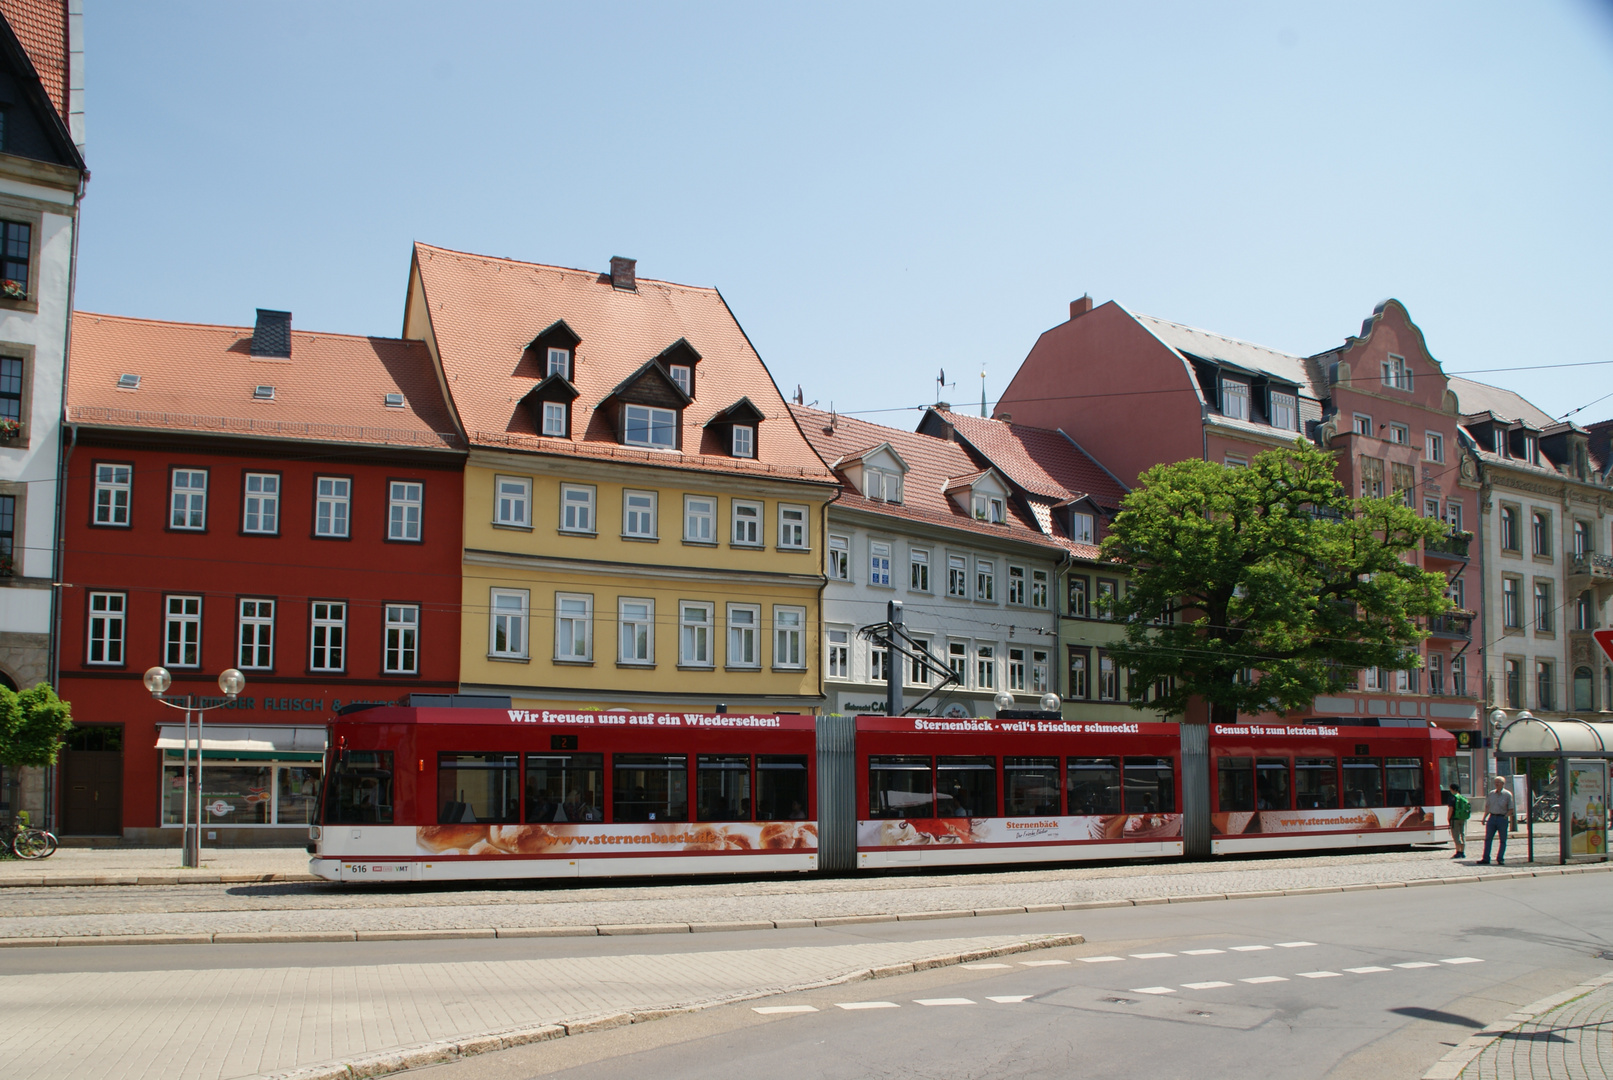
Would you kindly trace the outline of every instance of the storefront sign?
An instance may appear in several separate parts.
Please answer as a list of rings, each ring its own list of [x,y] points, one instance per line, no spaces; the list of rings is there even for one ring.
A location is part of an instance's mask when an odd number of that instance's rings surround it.
[[[321,697],[271,697],[239,696],[232,701],[221,696],[210,696],[193,698],[196,709],[208,709],[221,707],[227,710],[248,711],[311,712],[328,712],[334,714],[344,707],[352,705],[385,705],[400,704],[397,699],[346,699],[334,698],[328,701]],[[179,704],[184,700],[184,695],[169,695],[167,699]]]

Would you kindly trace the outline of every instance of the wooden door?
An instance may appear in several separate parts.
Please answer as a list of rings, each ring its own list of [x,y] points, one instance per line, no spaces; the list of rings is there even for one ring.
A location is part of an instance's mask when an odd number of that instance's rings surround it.
[[[84,725],[73,728],[61,755],[61,831],[64,836],[121,836],[121,807],[123,770],[122,725]]]

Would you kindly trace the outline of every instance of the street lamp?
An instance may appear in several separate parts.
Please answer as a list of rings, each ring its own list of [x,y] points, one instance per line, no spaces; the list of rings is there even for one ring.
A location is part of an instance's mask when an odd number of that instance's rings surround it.
[[[182,818],[183,832],[182,867],[198,868],[200,864],[201,825],[203,812],[202,762],[203,722],[201,714],[234,701],[246,684],[245,676],[236,668],[225,669],[218,677],[217,682],[226,699],[213,705],[197,705],[195,695],[186,694],[182,705],[163,697],[173,682],[170,672],[163,666],[155,666],[144,672],[143,683],[153,698],[163,705],[185,711],[184,777],[185,783]],[[195,820],[191,820],[190,777],[190,727],[192,712],[196,713],[196,744],[197,750]]]
[[[1013,695],[1006,690],[1000,690],[993,696],[993,702],[996,712],[1000,714],[1005,711],[1013,709],[1015,702]]]
[[[1050,691],[1042,696],[1040,700],[1041,707],[1044,712],[1054,713],[1061,712],[1061,707],[1062,703],[1058,694]]]

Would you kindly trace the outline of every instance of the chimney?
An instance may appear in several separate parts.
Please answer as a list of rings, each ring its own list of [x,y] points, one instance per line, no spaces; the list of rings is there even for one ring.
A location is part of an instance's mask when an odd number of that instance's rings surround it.
[[[257,308],[257,319],[252,339],[251,355],[257,357],[270,357],[289,358],[291,354],[291,312]]]
[[[636,259],[617,256],[611,258],[611,281],[613,288],[620,290],[636,291]]]
[[[1084,294],[1081,298],[1075,300],[1070,303],[1070,318],[1072,321],[1082,315],[1092,310],[1092,301],[1089,295]]]
[[[997,420],[1006,425],[1011,425],[1012,421],[1012,417],[1010,413],[1001,413],[996,418]]]

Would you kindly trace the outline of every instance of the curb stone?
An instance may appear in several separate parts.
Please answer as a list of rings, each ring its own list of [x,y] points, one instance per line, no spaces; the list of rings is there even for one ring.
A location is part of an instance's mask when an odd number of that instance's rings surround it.
[[[296,882],[301,883],[318,882],[326,880],[315,875],[291,873],[204,873],[196,875],[134,874],[89,876],[45,875],[38,877],[0,879],[0,889],[9,888],[182,885],[191,884],[243,884]]]
[[[1613,982],[1613,971],[1532,1003],[1486,1026],[1445,1055],[1423,1075],[1422,1080],[1456,1080],[1465,1068],[1496,1040],[1525,1023]]]
[[[1036,937],[996,947],[924,958],[913,962],[852,971],[844,975],[810,983],[768,988],[660,1008],[605,1014],[596,1014],[430,1042],[361,1056],[345,1061],[305,1067],[266,1075],[260,1080],[360,1080],[427,1065],[447,1062],[530,1043],[614,1028],[743,1001],[811,990],[949,966],[1023,952],[1082,944],[1085,939],[1080,933]]]
[[[847,925],[1045,913],[1227,900],[1240,900],[1442,885],[1479,884],[1483,882],[1613,871],[1613,863],[1602,865],[1556,867],[1481,876],[1416,879],[1409,881],[1246,892],[1197,894],[991,908],[834,916],[829,917],[704,923],[663,923],[525,927],[285,932],[224,932],[181,934],[56,936],[0,938],[0,949],[113,945],[173,945],[379,941],[487,938],[510,939],[588,936],[618,936],[669,933],[677,934],[823,928]]]

